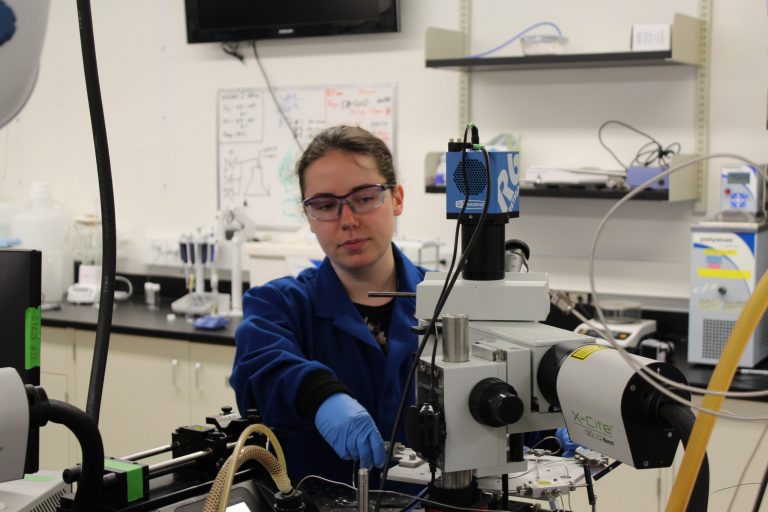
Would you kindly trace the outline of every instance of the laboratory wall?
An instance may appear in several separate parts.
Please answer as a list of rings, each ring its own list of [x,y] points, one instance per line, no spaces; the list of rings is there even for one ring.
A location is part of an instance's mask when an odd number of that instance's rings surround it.
[[[249,45],[240,45],[245,63],[225,54],[218,44],[187,45],[183,0],[92,1],[96,45],[114,180],[119,243],[119,271],[139,273],[149,270],[179,276],[181,271],[155,255],[151,240],[174,240],[182,233],[213,224],[217,206],[216,93],[221,88],[266,86]],[[406,209],[398,224],[398,234],[411,238],[436,238],[452,244],[453,224],[444,219],[444,196],[424,191],[426,153],[443,150],[447,139],[461,134],[459,72],[425,68],[424,39],[427,26],[460,29],[459,0],[402,0],[402,33],[263,41],[256,48],[273,87],[384,83],[397,83],[395,156],[406,192]],[[667,67],[484,72],[471,74],[470,111],[485,140],[501,132],[520,134],[522,164],[616,167],[610,156],[597,142],[597,129],[604,120],[616,119],[635,125],[665,143],[680,142],[685,153],[695,151],[695,67]],[[98,188],[79,44],[76,7],[72,2],[53,2],[37,87],[21,116],[0,131],[0,201],[23,205],[33,182],[50,182],[56,199],[72,216],[97,211]],[[766,87],[768,83],[768,18],[764,1],[736,0],[712,5],[710,151],[739,153],[756,161],[768,161],[766,138]],[[693,214],[692,203],[635,202],[620,210],[603,235],[598,252],[598,285],[610,292],[645,297],[657,307],[686,308],[690,224],[706,216]],[[491,48],[532,23],[545,20],[557,23],[568,38],[570,52],[628,51],[632,23],[671,23],[675,11],[697,17],[701,6],[694,0],[645,2],[497,0],[469,1],[470,52]],[[509,223],[508,236],[525,240],[532,247],[532,269],[550,271],[553,286],[577,290],[586,288],[587,258],[596,224],[613,203],[609,200],[522,198],[521,217]],[[628,160],[645,140],[615,127],[606,133],[607,142]],[[709,165],[709,215],[716,213],[718,161]],[[497,55],[520,55],[517,43]]]

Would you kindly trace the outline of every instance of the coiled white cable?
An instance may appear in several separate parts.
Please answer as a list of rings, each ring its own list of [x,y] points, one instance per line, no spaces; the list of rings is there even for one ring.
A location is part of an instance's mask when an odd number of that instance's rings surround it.
[[[636,371],[646,381],[660,392],[674,401],[693,409],[727,419],[755,422],[768,422],[768,417],[744,417],[703,408],[692,403],[661,385],[662,383],[675,388],[698,394],[706,394],[722,396],[733,398],[751,398],[768,396],[768,390],[748,392],[718,392],[679,383],[648,370],[632,358],[634,357],[616,341],[611,334],[600,306],[599,296],[596,290],[594,274],[594,267],[597,244],[606,224],[615,211],[646,188],[666,176],[698,162],[709,160],[715,158],[724,158],[742,161],[756,168],[768,182],[768,174],[759,166],[750,160],[739,155],[728,153],[716,153],[695,158],[673,167],[646,181],[617,201],[601,220],[594,234],[588,264],[588,274],[590,290],[593,297],[597,320],[604,328],[605,339],[616,349],[627,364]]]

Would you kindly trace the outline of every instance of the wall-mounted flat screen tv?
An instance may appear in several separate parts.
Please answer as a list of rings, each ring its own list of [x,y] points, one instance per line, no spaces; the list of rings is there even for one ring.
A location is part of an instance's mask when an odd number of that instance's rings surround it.
[[[187,29],[188,43],[250,41],[249,40],[367,33],[399,32],[399,0],[185,0]]]

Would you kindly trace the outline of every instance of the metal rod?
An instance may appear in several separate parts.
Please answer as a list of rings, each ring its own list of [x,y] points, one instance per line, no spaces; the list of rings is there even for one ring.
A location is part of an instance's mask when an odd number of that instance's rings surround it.
[[[149,475],[152,476],[157,472],[169,468],[174,468],[187,463],[204,457],[210,455],[213,451],[209,448],[204,449],[204,450],[192,453],[155,464],[148,467]],[[231,442],[226,444],[226,449],[232,449],[236,446],[237,442]]]
[[[399,292],[377,291],[368,291],[368,297],[388,297],[415,298],[417,293],[413,292]]]
[[[158,447],[128,455],[120,458],[121,460],[125,460],[134,461],[149,457],[155,455],[168,452],[173,450],[174,448],[178,447],[178,443],[175,443],[167,445]]]
[[[181,470],[187,466],[191,466],[195,464],[194,460],[183,462],[176,466],[172,467],[163,468],[156,470],[148,476],[151,478],[158,478],[165,475]]]
[[[176,458],[150,465],[148,469],[150,477],[154,472],[172,467],[175,467],[184,463],[206,457],[212,453],[211,449],[206,448],[206,449]]]
[[[368,471],[365,467],[358,470],[358,494],[357,498],[358,504],[358,512],[368,512],[369,508],[369,478]]]

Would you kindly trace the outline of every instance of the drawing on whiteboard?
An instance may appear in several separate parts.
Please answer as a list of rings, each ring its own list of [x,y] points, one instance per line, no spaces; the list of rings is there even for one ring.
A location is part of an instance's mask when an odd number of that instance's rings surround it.
[[[394,134],[395,85],[391,84],[378,85],[291,88],[275,89],[275,97],[285,117],[281,116],[265,89],[226,89],[218,91],[218,200],[220,208],[244,206],[247,213],[264,227],[285,228],[298,227],[304,223],[298,180],[295,175],[295,165],[301,154],[301,147],[305,147],[315,135],[327,127],[340,124],[357,125],[367,129],[385,141],[394,154]]]
[[[243,142],[257,142],[263,139],[264,118],[263,106],[264,100],[263,93],[257,89],[219,90],[219,143],[226,142],[234,143]]]
[[[222,194],[227,200],[241,196],[268,196],[270,192],[268,183],[265,178],[265,173],[269,165],[264,163],[274,158],[275,146],[265,148],[260,148],[256,157],[243,159],[242,156],[229,149],[227,154],[224,158],[223,167],[221,171],[222,185]]]

